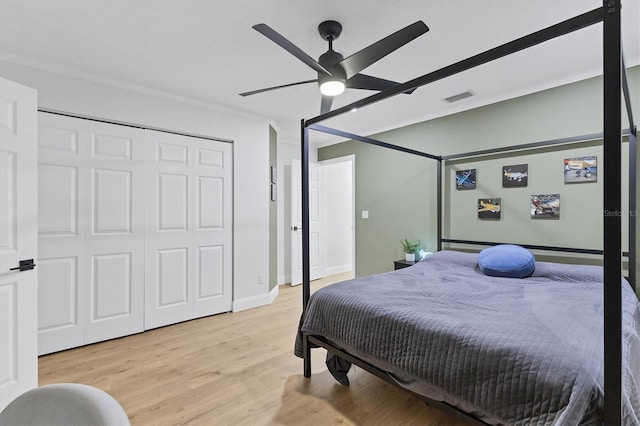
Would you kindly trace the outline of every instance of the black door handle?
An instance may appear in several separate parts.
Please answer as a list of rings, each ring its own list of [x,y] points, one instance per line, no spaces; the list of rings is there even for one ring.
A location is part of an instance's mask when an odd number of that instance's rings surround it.
[[[31,270],[35,268],[35,266],[34,259],[28,259],[24,260],[20,260],[19,262],[19,266],[17,267],[11,268],[8,270],[12,271],[16,270],[21,271]]]

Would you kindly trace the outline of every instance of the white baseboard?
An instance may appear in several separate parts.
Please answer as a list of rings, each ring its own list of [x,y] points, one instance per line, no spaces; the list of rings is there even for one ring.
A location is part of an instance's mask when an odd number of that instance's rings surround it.
[[[269,293],[250,297],[242,299],[234,300],[233,303],[232,312],[237,312],[266,305],[271,304],[279,294],[279,287],[275,286]]]
[[[352,264],[345,264],[347,265],[343,265],[328,267],[325,268],[325,276],[333,275],[351,271],[353,270]]]
[[[290,283],[290,274],[286,274],[284,275],[280,275],[278,278],[278,285],[286,284]]]
[[[271,303],[276,299],[279,294],[279,286],[277,285],[270,291],[269,296],[269,303]]]

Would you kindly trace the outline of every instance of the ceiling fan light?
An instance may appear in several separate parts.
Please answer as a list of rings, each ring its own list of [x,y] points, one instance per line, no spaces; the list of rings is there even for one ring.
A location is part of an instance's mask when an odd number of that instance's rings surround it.
[[[320,86],[320,90],[323,95],[328,96],[335,96],[339,95],[343,93],[346,87],[345,82],[338,80],[329,80],[324,82]]]

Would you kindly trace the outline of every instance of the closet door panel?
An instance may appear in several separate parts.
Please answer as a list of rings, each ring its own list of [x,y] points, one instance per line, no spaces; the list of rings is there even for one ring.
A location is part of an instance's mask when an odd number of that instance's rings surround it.
[[[132,293],[131,258],[131,252],[126,253],[112,253],[101,255],[94,255],[92,259],[91,288],[92,311],[91,316],[91,321],[99,321],[115,317],[128,315],[132,315],[131,297]]]
[[[192,218],[193,213],[191,204],[192,194],[191,172],[193,152],[190,140],[176,135],[153,131],[146,131],[145,137],[147,153],[147,181],[146,202],[147,208],[145,310],[145,330],[187,320],[192,318],[193,256],[191,236]]]
[[[212,314],[230,311],[232,303],[232,195],[232,144],[152,131],[147,131],[146,135],[148,164],[147,169],[147,206],[156,210],[147,209],[146,292],[145,328],[151,328]]]
[[[224,267],[224,246],[218,245],[210,246],[198,246],[197,271],[197,288],[196,301],[203,302],[210,298],[221,297],[225,296]]]
[[[93,184],[92,223],[92,231],[93,235],[121,233],[119,234],[131,234],[133,214],[132,208],[133,192],[133,185],[132,172],[128,170],[93,169]]]
[[[110,124],[92,122],[88,138],[89,158],[86,165],[88,176],[88,192],[85,198],[89,215],[86,237],[87,267],[86,281],[89,290],[86,298],[85,311],[87,322],[85,341],[90,343],[144,331],[144,228],[145,156],[143,130]]]
[[[41,162],[38,167],[38,179],[39,191],[38,202],[40,211],[44,213],[38,217],[38,230],[40,235],[52,237],[77,236],[78,232],[78,167],[61,164],[49,164]]]
[[[194,148],[195,160],[193,177],[195,189],[194,208],[196,225],[193,230],[194,251],[196,252],[196,268],[194,312],[195,317],[232,310],[232,196],[232,146],[228,143],[200,140],[194,140]]]
[[[39,121],[39,132],[38,145],[39,149],[49,152],[49,157],[53,156],[56,152],[62,155],[67,154],[78,154],[79,148],[79,134],[77,130],[71,128],[67,128],[66,120],[50,116],[45,122]],[[41,120],[44,115],[40,113],[39,117]]]
[[[85,250],[85,239],[88,213],[83,194],[87,192],[87,171],[84,165],[88,158],[88,122],[44,113],[38,113],[38,256],[37,266],[41,271],[38,277],[38,355],[54,352],[85,344],[85,331],[86,263],[88,259]]]
[[[163,232],[188,231],[188,212],[189,174],[167,173],[159,173],[156,174],[156,186],[157,232]]]
[[[43,274],[51,276],[47,286],[43,286],[39,291],[38,300],[39,312],[38,319],[39,329],[44,330],[59,328],[73,327],[78,325],[78,312],[77,308],[78,304],[78,263],[76,257],[63,257],[41,260],[38,265]],[[53,310],[46,309],[49,300],[56,300],[61,309]]]
[[[85,291],[81,284],[80,278],[84,272],[83,259],[73,247],[59,247],[58,257],[40,258],[37,265],[40,270],[40,277],[38,285],[38,351],[40,355],[82,345],[85,343],[84,334],[85,330],[83,302]]]
[[[157,305],[160,309],[178,305],[185,305],[189,303],[189,288],[188,284],[189,278],[189,273],[188,262],[189,257],[188,248],[184,247],[182,248],[159,249],[157,253],[158,279],[156,285],[158,295],[157,300]]]
[[[224,179],[219,177],[197,176],[197,196],[198,230],[219,230],[224,228],[224,209],[225,205],[224,198]]]
[[[138,129],[43,113],[39,113],[39,260],[45,270],[50,270],[39,275],[39,353],[43,354],[137,332],[143,331],[144,261],[144,156],[142,131]]]

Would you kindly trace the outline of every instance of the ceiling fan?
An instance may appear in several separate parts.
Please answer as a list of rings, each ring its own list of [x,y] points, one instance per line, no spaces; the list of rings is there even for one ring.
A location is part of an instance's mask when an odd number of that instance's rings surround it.
[[[330,111],[333,97],[342,93],[346,88],[350,88],[381,91],[399,85],[400,83],[360,73],[361,71],[429,30],[424,22],[418,21],[376,42],[346,58],[341,54],[333,50],[333,42],[341,35],[342,27],[339,22],[329,20],[323,22],[318,26],[318,30],[323,39],[327,40],[329,45],[328,51],[321,55],[316,61],[280,34],[267,25],[262,23],[251,27],[280,46],[317,72],[318,78],[241,93],[241,97],[292,86],[317,82],[322,93],[321,108],[321,115]],[[415,89],[402,92],[409,94]]]

